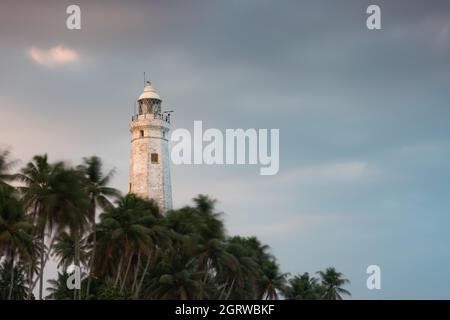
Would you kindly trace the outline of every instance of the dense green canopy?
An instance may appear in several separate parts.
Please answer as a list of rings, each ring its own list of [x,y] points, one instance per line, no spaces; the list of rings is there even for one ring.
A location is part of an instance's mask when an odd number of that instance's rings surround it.
[[[163,215],[153,201],[139,198],[131,194],[123,195],[109,185],[114,171],[103,172],[102,161],[96,157],[84,158],[81,165],[72,167],[63,162],[49,163],[46,155],[35,156],[17,175],[10,172],[14,162],[9,160],[9,152],[0,152],[0,299],[34,299],[33,290],[38,287],[38,299],[294,299],[338,299],[350,294],[344,287],[349,281],[332,267],[318,273],[319,280],[306,273],[292,277],[282,272],[269,247],[254,237],[229,236],[226,231],[221,213],[216,211],[216,201],[205,195],[199,195],[193,199],[193,205],[170,211]],[[44,297],[43,271],[50,256],[58,262],[59,272],[48,283],[48,295]],[[74,267],[81,272],[80,288],[71,289],[67,287],[67,281]],[[21,186],[13,187],[11,183],[15,181]]]

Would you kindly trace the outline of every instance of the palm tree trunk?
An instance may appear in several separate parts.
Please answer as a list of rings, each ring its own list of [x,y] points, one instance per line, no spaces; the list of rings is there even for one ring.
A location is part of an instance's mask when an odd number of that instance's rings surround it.
[[[140,265],[141,256],[141,252],[139,250],[138,255],[138,257],[136,266],[135,271],[134,278],[131,290],[134,291],[136,287],[137,281]]]
[[[31,300],[33,287],[33,271],[34,263],[32,259],[28,267],[28,287],[27,300]]]
[[[36,285],[37,277],[36,281],[33,281],[33,270],[35,265],[34,264],[34,256],[32,256],[31,259],[28,273],[29,285],[28,289],[27,300],[31,300],[33,290]],[[32,219],[34,222],[38,211],[38,202],[35,202],[34,206],[34,210],[32,214]],[[33,234],[33,240],[34,242],[34,238],[35,234]]]
[[[75,234],[75,264],[80,273],[80,277],[81,277],[80,260],[80,243],[78,231],[76,231]],[[74,288],[74,300],[79,300],[81,297],[81,289]],[[81,280],[80,278],[80,282],[81,284]],[[78,298],[77,296],[78,294]]]
[[[121,272],[121,270],[123,262],[123,256],[121,256],[121,259],[120,257],[117,273],[114,285],[114,287],[117,287],[119,280]]]
[[[122,293],[127,279],[133,256],[133,254],[130,254],[130,255],[127,266],[125,273],[124,278],[121,285],[120,292]]]
[[[152,251],[150,250],[148,251],[146,264],[145,266],[142,274],[138,285],[136,289],[134,297],[135,297],[136,300],[139,296],[140,291],[143,284],[144,279],[149,267],[151,259],[152,253]]]
[[[223,285],[223,287],[220,293],[218,300],[222,300],[224,298],[222,298],[224,295],[227,288],[227,283],[226,281]]]
[[[205,268],[205,274],[203,280],[203,284],[207,284],[206,283],[209,277],[211,269],[211,258],[208,257],[206,261]]]
[[[86,293],[86,297],[84,298],[88,299],[90,293],[90,289],[92,276],[92,272],[94,265],[96,249],[96,240],[95,227],[93,227],[93,249],[92,249],[90,261],[89,266],[89,271],[87,285]]]
[[[231,294],[235,281],[236,278],[234,277],[229,290],[227,295],[225,299],[226,300],[228,300]]]
[[[93,209],[91,209],[92,213],[91,220],[92,229],[93,237],[93,248],[91,254],[89,265],[88,277],[85,300],[89,298],[91,282],[92,278],[92,272],[94,265],[96,249],[96,228],[95,215],[96,217],[95,200],[93,203]]]
[[[12,295],[14,284],[14,247],[12,244],[11,251],[11,266],[10,283],[8,296],[8,300],[12,300]]]
[[[44,231],[42,231],[41,238],[41,242],[42,248],[40,254],[40,261],[39,280],[39,300],[42,300],[43,290],[43,278],[45,263],[44,264],[45,239],[45,235]]]
[[[53,247],[54,242],[56,238],[57,237],[53,236],[50,242],[48,249],[48,251],[45,256],[44,263],[44,267],[46,263],[47,262],[50,255],[50,253]],[[32,291],[35,287],[37,284],[38,280],[42,279],[41,278],[41,271],[38,276],[33,283],[31,290]],[[45,254],[44,245],[41,250],[41,259],[40,263],[42,266],[42,256]],[[41,269],[43,272],[43,268],[41,268]]]

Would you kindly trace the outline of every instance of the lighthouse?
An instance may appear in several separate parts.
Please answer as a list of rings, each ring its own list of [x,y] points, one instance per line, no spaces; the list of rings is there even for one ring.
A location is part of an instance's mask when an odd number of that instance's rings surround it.
[[[162,112],[162,100],[151,83],[146,81],[142,92],[137,100],[137,109],[133,114],[129,128],[131,135],[131,147],[129,181],[128,192],[147,199],[153,199],[163,213],[172,209],[172,199],[170,169],[169,146],[170,112]]]

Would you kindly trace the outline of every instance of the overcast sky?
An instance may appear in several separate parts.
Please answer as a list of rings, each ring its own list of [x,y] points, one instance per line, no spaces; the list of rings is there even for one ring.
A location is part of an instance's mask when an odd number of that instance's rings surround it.
[[[144,70],[163,100],[163,108],[174,110],[173,128],[193,129],[193,120],[202,120],[204,128],[280,128],[280,172],[274,176],[260,176],[258,166],[172,166],[172,188],[175,208],[190,203],[190,199],[200,193],[207,193],[219,200],[219,210],[224,211],[228,234],[256,235],[271,247],[285,273],[313,272],[333,265],[353,282],[349,288],[355,298],[450,298],[450,89],[450,1],[375,1],[259,0],[231,1],[112,1],[77,1],[81,8],[82,30],[72,32],[66,28],[66,8],[72,1],[1,1],[0,9],[0,147],[11,147],[14,156],[25,164],[33,155],[47,152],[52,160],[66,160],[77,165],[83,156],[99,155],[107,167],[118,170],[112,185],[126,192],[129,164],[130,138],[128,128],[134,101],[142,90]],[[366,7],[375,3],[381,6],[382,31],[369,31],[366,27]],[[378,264],[382,272],[382,290],[369,291],[366,287],[366,266]]]

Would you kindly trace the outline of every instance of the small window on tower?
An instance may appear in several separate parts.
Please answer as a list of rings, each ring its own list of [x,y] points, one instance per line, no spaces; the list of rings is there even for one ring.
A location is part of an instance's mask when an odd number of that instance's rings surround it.
[[[158,154],[156,153],[152,153],[151,156],[151,163],[153,164],[157,164],[158,162]]]
[[[144,137],[144,130],[140,130],[140,137]]]

